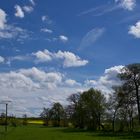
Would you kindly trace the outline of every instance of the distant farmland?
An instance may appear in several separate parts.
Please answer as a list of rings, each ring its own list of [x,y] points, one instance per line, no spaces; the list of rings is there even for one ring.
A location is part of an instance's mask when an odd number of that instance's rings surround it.
[[[27,123],[30,124],[38,124],[42,125],[44,122],[41,120],[28,120]]]

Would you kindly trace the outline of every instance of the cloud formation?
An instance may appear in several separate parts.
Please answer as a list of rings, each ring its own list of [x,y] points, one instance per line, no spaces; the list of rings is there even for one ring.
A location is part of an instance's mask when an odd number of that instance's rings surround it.
[[[36,57],[36,62],[47,62],[53,60],[60,60],[62,61],[63,59],[63,67],[76,67],[85,66],[88,62],[87,60],[83,60],[78,56],[71,52],[66,51],[62,52],[60,49],[57,53],[53,53],[45,49],[44,51],[39,51],[35,53],[32,54]]]
[[[23,11],[21,6],[17,5],[15,5],[16,13],[15,11],[15,16],[20,18],[24,18],[25,14],[24,16],[24,11]]]
[[[39,51],[35,53],[32,54],[36,57],[37,60],[35,61],[40,62],[47,62],[52,60],[52,53],[45,49],[44,51]]]
[[[106,14],[108,14],[112,12],[116,11],[123,8],[124,9],[130,11],[134,10],[134,9],[136,6],[136,0],[113,0],[116,1],[112,4],[113,3],[109,3],[102,5],[100,5],[96,7],[94,7],[90,9],[88,9],[84,11],[79,14],[78,15],[78,16],[82,16],[90,14],[92,14],[92,16],[102,16]]]
[[[64,42],[64,43],[68,41],[68,37],[64,36],[65,35],[60,35],[59,37],[60,41]]]
[[[32,5],[35,6],[35,4],[34,0],[29,0]]]
[[[136,37],[136,38],[140,38],[140,21],[139,21],[134,25],[130,26],[128,33]]]
[[[91,30],[87,33],[86,34],[83,38],[80,45],[80,49],[84,49],[84,48],[92,46],[103,34],[105,31],[105,29],[103,28],[95,28]]]
[[[5,60],[1,55],[0,58],[0,63],[3,63]]]
[[[26,30],[19,27],[14,26],[7,23],[6,15],[7,15],[5,11],[1,9],[0,10],[0,39],[17,39],[17,41],[23,41],[25,39],[29,38],[29,34],[31,34]]]
[[[41,17],[42,22],[44,22],[48,24],[51,24],[52,22],[52,20],[48,17],[50,16],[44,15]]]
[[[25,69],[21,69],[14,71],[4,72],[0,72],[0,89],[1,89],[0,93],[0,97],[1,97],[0,101],[5,100],[11,100],[12,102],[10,106],[9,104],[9,113],[15,114],[17,116],[21,116],[26,113],[27,113],[28,116],[39,116],[43,107],[48,106],[49,106],[54,102],[58,102],[58,101],[64,104],[66,104],[66,99],[69,95],[75,91],[75,87],[77,87],[78,86],[76,81],[71,79],[69,79],[63,74],[59,72],[47,72],[43,70],[33,67],[34,68]],[[2,109],[0,105],[0,112],[1,110]]]
[[[112,91],[112,86],[117,86],[121,85],[121,81],[117,78],[117,76],[121,71],[124,66],[120,65],[119,66],[115,66],[105,70],[105,71],[102,77],[101,75],[97,80],[86,80],[85,82],[85,86],[86,84],[89,88],[90,86],[95,88],[96,89],[101,90],[103,92],[109,94],[107,93],[112,93],[113,89]]]
[[[41,32],[52,33],[53,33],[53,31],[47,28],[43,28],[42,27]]]
[[[28,90],[34,90],[42,88],[47,88],[52,89],[54,88],[62,82],[63,75],[61,73],[57,72],[48,72],[48,73],[44,71],[37,69],[39,68],[34,67],[33,68],[27,69],[22,69],[15,71],[11,71],[8,73],[0,73],[0,87],[7,88],[19,89]]]
[[[25,12],[30,13],[34,10],[32,6],[24,6],[23,9]]]
[[[0,9],[0,30],[3,30],[5,27],[6,21],[7,23],[6,17],[7,15],[4,10]]]
[[[121,7],[127,10],[131,11],[135,8],[136,4],[136,0],[115,0],[119,5]]]

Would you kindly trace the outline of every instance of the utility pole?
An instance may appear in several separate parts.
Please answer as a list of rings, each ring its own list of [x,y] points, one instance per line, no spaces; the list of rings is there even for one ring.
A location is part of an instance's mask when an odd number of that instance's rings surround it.
[[[7,128],[8,122],[7,121],[8,109],[8,103],[4,104],[6,105],[6,111],[5,124],[5,130],[7,133]]]
[[[5,132],[7,132],[8,120],[8,103],[12,102],[10,101],[1,101],[0,104],[5,104]]]

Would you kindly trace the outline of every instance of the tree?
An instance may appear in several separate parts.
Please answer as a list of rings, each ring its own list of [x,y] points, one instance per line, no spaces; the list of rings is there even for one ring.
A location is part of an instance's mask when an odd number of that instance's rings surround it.
[[[44,120],[44,125],[47,125],[47,127],[50,119],[51,113],[49,108],[43,108],[43,110],[41,114],[40,115],[43,120]]]
[[[101,123],[101,119],[104,113],[106,106],[106,100],[104,96],[99,90],[96,90],[92,88],[87,91],[83,92],[81,95],[80,101],[83,106],[83,110],[85,111],[82,111],[86,114],[85,119],[85,124],[89,124],[88,125],[87,127],[91,129],[95,129],[95,131],[98,127],[100,130]]]
[[[65,114],[64,115],[64,110],[63,106],[59,103],[54,103],[52,108],[50,109],[51,115],[52,116],[50,116],[52,121],[54,122],[54,126],[60,126],[60,121],[63,119]]]
[[[109,108],[107,109],[109,109],[109,113],[112,118],[112,130],[115,131],[115,120],[117,119],[120,123],[120,128],[119,130],[123,131],[123,130],[126,126],[127,130],[129,127],[129,130],[133,131],[133,124],[134,108],[136,104],[135,99],[134,95],[133,97],[133,93],[130,89],[123,85],[122,86],[114,87],[113,88],[114,92],[110,95],[108,103]],[[118,123],[117,124],[118,126]]]
[[[110,115],[111,113],[112,121],[112,130],[115,131],[115,122],[118,111],[122,106],[124,98],[123,99],[124,95],[123,91],[121,87],[113,87],[114,92],[110,95],[108,103],[108,108]]]
[[[128,89],[132,92],[133,92],[136,98],[137,108],[138,113],[139,125],[140,123],[140,97],[139,93],[140,83],[140,63],[135,63],[137,64],[131,64],[125,67],[124,68],[120,74],[118,75],[121,80],[123,80],[124,83],[122,84]]]
[[[101,123],[101,119],[103,114],[105,110],[105,106],[106,102],[105,98],[101,93],[101,92],[92,88],[80,94],[74,94],[69,97],[69,101],[71,101],[71,108],[73,109],[72,120],[73,123],[75,127],[92,129],[96,130],[98,126],[99,130],[100,129]]]
[[[73,94],[69,96],[68,100],[70,103],[70,104],[67,108],[67,112],[68,112],[70,116],[69,116],[74,126],[77,127],[83,128],[84,127],[83,124],[83,118],[82,120],[84,112],[83,114],[82,111],[83,110],[80,102],[80,98],[81,94],[79,93],[75,93],[77,94]]]

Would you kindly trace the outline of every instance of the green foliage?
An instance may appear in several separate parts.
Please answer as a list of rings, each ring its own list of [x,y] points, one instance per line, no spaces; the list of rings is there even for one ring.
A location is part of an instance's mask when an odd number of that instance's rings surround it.
[[[95,130],[101,126],[101,119],[105,111],[106,101],[104,95],[102,95],[100,91],[92,89],[86,91],[81,94],[73,95],[68,99],[72,102],[73,102],[72,107],[73,108],[72,121],[75,126],[75,127],[91,129]]]
[[[16,127],[20,125],[20,121],[15,117],[11,117],[9,121],[11,126]]]
[[[121,109],[123,106],[123,110],[127,110],[127,111],[124,116],[124,112],[120,113],[121,114],[125,117],[124,119],[125,119],[126,121],[129,116],[130,121],[129,122],[132,130],[133,128],[133,117],[135,113],[135,110],[134,112],[136,105],[137,107],[137,108],[139,124],[140,126],[140,95],[139,91],[140,87],[140,63],[134,63],[136,64],[132,64],[128,65],[122,69],[122,71],[118,76],[123,82],[122,88],[123,90],[123,97],[120,98],[123,99],[123,104],[121,105]],[[128,113],[128,117],[127,116]]]
[[[44,125],[47,125],[48,127],[50,120],[52,124],[52,125],[56,127],[59,126],[60,126],[61,122],[62,119],[64,123],[64,121],[65,113],[63,107],[60,103],[54,103],[52,108],[48,109],[50,108],[44,108],[42,113],[40,115],[41,117],[44,121]]]

